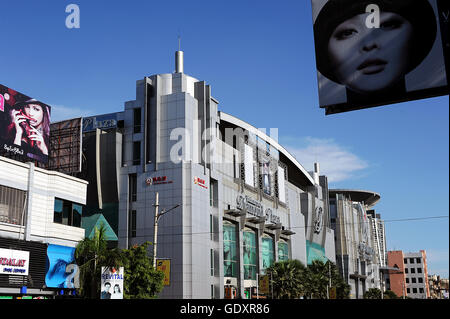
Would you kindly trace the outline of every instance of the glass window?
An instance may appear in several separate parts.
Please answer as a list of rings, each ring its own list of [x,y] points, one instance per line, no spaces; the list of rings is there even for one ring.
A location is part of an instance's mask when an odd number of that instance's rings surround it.
[[[407,264],[407,258],[404,258],[404,264]]]
[[[420,264],[421,262],[421,258],[416,258],[416,263]]]
[[[140,141],[137,141],[133,142],[133,165],[140,165],[141,149]]]
[[[417,268],[417,273],[422,273],[422,268]]]
[[[82,205],[76,204],[74,203],[72,206],[72,221],[71,225],[75,227],[81,227],[82,208]]]
[[[410,288],[407,288],[407,293],[410,293]]]
[[[285,261],[289,259],[289,253],[288,242],[287,244],[284,240],[280,240],[278,244],[278,260],[281,261]]]
[[[262,269],[263,271],[274,263],[274,241],[270,236],[266,235],[264,235],[262,239],[262,264],[263,262]]]
[[[54,207],[54,222],[57,223],[77,227],[81,227],[83,205],[82,205],[65,200],[55,198]]]
[[[140,133],[141,131],[141,108],[135,108],[134,111],[134,133]]]
[[[130,211],[129,220],[129,237],[132,238],[136,237],[136,216],[137,218],[136,210],[132,210]]]
[[[0,185],[0,222],[18,225],[21,225],[23,221],[23,215],[24,209],[26,202],[26,191],[21,190]]]
[[[410,263],[414,263],[414,258],[411,258],[409,259]]]
[[[417,288],[412,288],[413,293],[417,293]]]
[[[257,262],[256,239],[256,234],[253,230],[246,228],[243,233],[243,253],[244,275],[245,280],[251,279],[252,280],[256,280],[257,266]]]
[[[136,201],[137,199],[137,175],[135,174],[130,174],[129,177],[129,201],[132,202]]]
[[[419,277],[418,279],[418,283],[423,283],[423,278]]]
[[[412,278],[412,283],[416,283],[416,278]]]
[[[404,271],[407,275],[409,273],[408,268],[405,268]]]
[[[406,283],[409,283],[409,278],[406,278]]]
[[[415,268],[411,268],[411,273],[415,273]]]
[[[424,293],[424,289],[423,288],[419,288],[419,291],[420,293]]]
[[[63,205],[63,201],[59,199],[55,199],[54,208],[54,222],[57,223],[61,223],[62,225],[62,217]]]
[[[238,272],[238,262],[236,240],[236,225],[229,222],[224,222],[223,227],[223,240],[224,262],[224,277],[233,277],[237,278]]]

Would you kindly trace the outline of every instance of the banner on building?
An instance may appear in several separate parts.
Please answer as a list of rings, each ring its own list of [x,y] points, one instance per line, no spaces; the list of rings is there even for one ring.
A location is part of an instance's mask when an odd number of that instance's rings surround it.
[[[124,271],[124,267],[120,267],[119,269],[106,267],[101,267],[101,288],[100,299],[123,299],[123,289]]]
[[[162,271],[164,274],[164,286],[169,286],[170,284],[171,264],[171,260],[169,259],[157,259],[156,263],[157,267],[155,268],[159,271]]]
[[[269,276],[267,275],[261,275],[263,276],[259,276],[259,280],[258,285],[259,285],[258,290],[259,293],[264,294],[269,294]]]
[[[50,149],[50,123],[51,107],[30,97],[0,84],[0,154],[22,160],[35,160],[43,163],[47,163]]]
[[[79,268],[75,261],[74,255],[75,251],[75,247],[69,247],[49,244],[47,248],[47,260],[48,260],[45,279],[46,286],[50,288],[79,288]]]
[[[448,13],[448,0],[312,0],[312,4],[319,99],[320,107],[326,108],[326,114],[330,114],[449,94],[448,75]]]

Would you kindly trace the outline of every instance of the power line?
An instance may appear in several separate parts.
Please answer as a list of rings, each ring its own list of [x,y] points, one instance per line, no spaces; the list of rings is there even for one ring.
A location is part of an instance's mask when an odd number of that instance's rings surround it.
[[[389,222],[403,222],[412,221],[425,220],[438,219],[449,218],[449,215],[442,215],[440,216],[432,216],[426,217],[408,218],[400,219],[384,220],[380,220],[384,222],[384,223]],[[162,234],[158,234],[158,236],[175,236],[208,235],[212,235],[220,233],[219,231],[208,231],[206,232],[186,232],[182,233]],[[311,227],[316,227],[313,225],[306,225],[304,226],[298,226],[289,228],[290,230],[295,229],[305,229]],[[151,235],[135,235],[137,236],[129,237],[130,239],[134,238],[151,237]],[[340,225],[355,225],[355,222],[349,222],[345,223],[336,223]],[[166,228],[171,228],[174,226],[158,226],[163,229]],[[364,222],[368,224],[371,222],[370,221]],[[185,227],[193,227],[191,226],[182,226]]]

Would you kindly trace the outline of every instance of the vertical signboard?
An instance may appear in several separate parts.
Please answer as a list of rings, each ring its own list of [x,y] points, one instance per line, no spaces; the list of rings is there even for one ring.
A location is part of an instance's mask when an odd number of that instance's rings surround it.
[[[320,107],[326,108],[326,114],[337,113],[448,94],[449,89],[444,52],[448,52],[448,17],[445,11],[448,7],[448,1],[426,0],[312,0],[312,4],[319,99]]]
[[[106,267],[101,267],[101,288],[100,299],[123,299],[123,289],[124,271],[124,267],[120,267],[119,269]]]
[[[246,144],[244,146],[244,165],[245,179],[245,183],[250,186],[255,187],[254,181],[254,177],[253,156],[253,151],[252,147]]]
[[[50,106],[5,86],[0,85],[0,154],[19,158],[23,160],[35,160],[43,163],[47,163],[49,154],[50,145],[49,141],[50,137],[50,116],[51,110]]]
[[[278,197],[281,203],[286,203],[285,184],[285,169],[279,166],[278,167],[277,181],[278,185]]]
[[[163,282],[164,286],[170,286],[170,282],[171,266],[171,260],[169,259],[157,259],[156,265],[157,265],[156,269],[164,273],[164,280]]]

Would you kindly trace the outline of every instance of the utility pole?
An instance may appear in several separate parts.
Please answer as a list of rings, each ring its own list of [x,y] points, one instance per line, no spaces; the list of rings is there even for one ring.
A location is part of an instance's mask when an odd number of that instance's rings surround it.
[[[163,209],[160,214],[159,211],[159,194],[160,193],[156,192],[155,204],[152,206],[155,206],[154,227],[153,249],[153,268],[156,269],[156,268],[157,245],[158,225],[159,218],[166,213],[176,208],[181,205],[178,204],[168,210]]]
[[[156,269],[156,264],[157,246],[157,241],[158,225],[158,221],[160,216],[158,212],[159,208],[159,194],[160,193],[156,192],[155,205],[154,203],[155,208],[154,221],[154,229],[153,248],[153,268]]]

